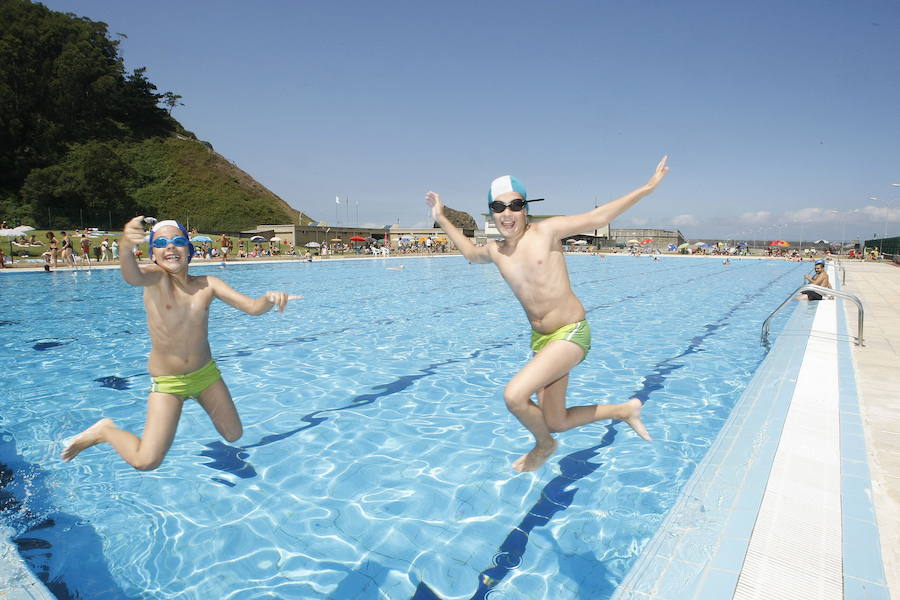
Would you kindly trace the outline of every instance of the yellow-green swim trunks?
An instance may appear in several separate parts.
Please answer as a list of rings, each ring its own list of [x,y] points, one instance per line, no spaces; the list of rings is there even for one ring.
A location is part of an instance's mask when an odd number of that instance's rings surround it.
[[[165,393],[185,397],[197,397],[203,391],[221,378],[221,374],[213,359],[209,363],[194,372],[178,375],[152,377],[151,392]]]
[[[590,328],[586,320],[584,320],[571,324],[565,325],[550,333],[544,334],[532,330],[531,350],[537,354],[548,342],[555,340],[566,340],[574,343],[581,347],[584,351],[582,362],[590,350],[591,346],[591,339]]]

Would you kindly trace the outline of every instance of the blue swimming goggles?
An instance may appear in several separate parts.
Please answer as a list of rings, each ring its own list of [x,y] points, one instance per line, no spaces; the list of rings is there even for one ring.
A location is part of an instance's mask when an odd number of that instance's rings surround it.
[[[152,243],[152,247],[160,249],[167,247],[170,243],[178,247],[184,247],[188,245],[189,241],[185,236],[177,236],[169,240],[167,237],[154,237]]]

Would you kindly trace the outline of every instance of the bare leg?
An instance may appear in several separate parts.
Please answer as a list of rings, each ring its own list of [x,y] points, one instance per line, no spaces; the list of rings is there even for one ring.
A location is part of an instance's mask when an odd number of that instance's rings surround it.
[[[229,391],[224,380],[220,379],[200,393],[197,400],[207,413],[220,435],[228,441],[233,442],[239,439],[243,433],[241,421]]]
[[[633,398],[621,404],[604,404],[577,406],[569,408],[565,407],[568,374],[538,392],[538,398],[550,431],[554,433],[564,431],[600,420],[609,419],[621,420],[627,424],[643,439],[652,441],[640,418],[642,404],[639,399]]]
[[[109,443],[125,461],[135,468],[143,471],[155,469],[161,463],[173,441],[184,402],[179,397],[168,394],[151,392],[148,397],[147,415],[142,439],[127,431],[120,429],[109,419],[102,419],[73,438],[62,454],[63,460],[71,460],[83,450],[103,442]]]
[[[510,410],[535,437],[536,444],[534,449],[514,462],[513,467],[521,472],[538,469],[556,449],[557,444],[550,434],[567,430],[603,419],[618,419],[629,425],[642,438],[650,442],[650,437],[640,418],[642,404],[636,397],[622,404],[580,406],[565,408],[569,371],[583,358],[583,350],[578,346],[568,341],[556,340],[549,343],[510,381],[505,391],[505,399]],[[535,405],[530,399],[532,394],[537,394],[541,407]]]
[[[527,454],[514,461],[513,468],[521,472],[532,471],[541,467],[557,448],[557,443],[553,438],[542,409],[531,401],[532,395],[565,376],[583,357],[583,350],[574,343],[563,341],[554,341],[547,344],[542,351],[534,356],[525,367],[510,380],[504,391],[504,398],[509,409],[534,436],[536,441],[535,447]]]

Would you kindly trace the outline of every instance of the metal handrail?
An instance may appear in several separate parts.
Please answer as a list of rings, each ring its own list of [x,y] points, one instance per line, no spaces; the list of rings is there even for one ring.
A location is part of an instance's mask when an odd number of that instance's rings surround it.
[[[799,294],[808,291],[813,291],[825,296],[834,296],[844,298],[853,302],[858,307],[858,334],[856,337],[856,344],[859,346],[864,346],[863,332],[864,314],[863,306],[860,300],[857,296],[844,292],[811,284],[804,284],[799,287],[784,300],[767,318],[763,323],[761,335],[761,342],[764,346],[768,344],[768,334],[770,322],[775,315],[780,310]]]
[[[845,284],[846,276],[846,270],[844,266],[842,264],[840,260],[838,260],[834,262],[835,268],[839,268],[841,271],[841,284],[843,285]]]

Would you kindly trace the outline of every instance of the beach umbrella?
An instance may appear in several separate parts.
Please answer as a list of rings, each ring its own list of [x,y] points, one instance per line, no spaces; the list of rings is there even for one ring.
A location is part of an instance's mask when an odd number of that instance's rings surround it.
[[[667,247],[668,252],[669,251],[673,251],[676,250],[676,246],[674,243],[670,243]]]
[[[572,244],[576,243],[577,240],[573,238],[565,241],[566,244]]]
[[[790,246],[789,242],[782,240],[774,240],[769,243],[770,246],[773,246],[788,247]]]
[[[625,242],[629,245],[636,245],[641,243],[640,241],[635,239],[632,239]]]
[[[342,242],[342,238],[338,237],[334,237],[336,238],[332,238],[328,241],[333,242]]]
[[[255,235],[257,236],[252,236],[249,241],[256,242],[263,242],[267,240],[263,236]]]
[[[696,242],[692,244],[690,244],[694,247],[698,247],[707,246],[708,248],[708,245],[701,241],[702,242]]]
[[[579,245],[586,245],[588,242],[585,240],[576,240],[574,243],[574,244]]]
[[[282,238],[281,238],[277,236],[274,236],[268,241],[273,242],[281,242],[283,241]]]
[[[403,236],[399,239],[402,241],[407,242],[407,241],[411,241],[412,238],[409,236]]]
[[[313,248],[317,248],[321,245],[317,242],[312,241],[305,244],[305,247]]]
[[[356,235],[349,238],[350,241],[360,242],[361,241],[366,241],[366,238],[363,237],[358,235]]]
[[[690,244],[689,242],[685,242],[677,246],[677,249],[684,249],[690,246]]]
[[[641,241],[640,244],[645,245],[653,242],[652,238],[648,238]]]
[[[210,243],[213,241],[210,237],[203,235],[198,235],[191,238],[191,242],[203,242]]]

